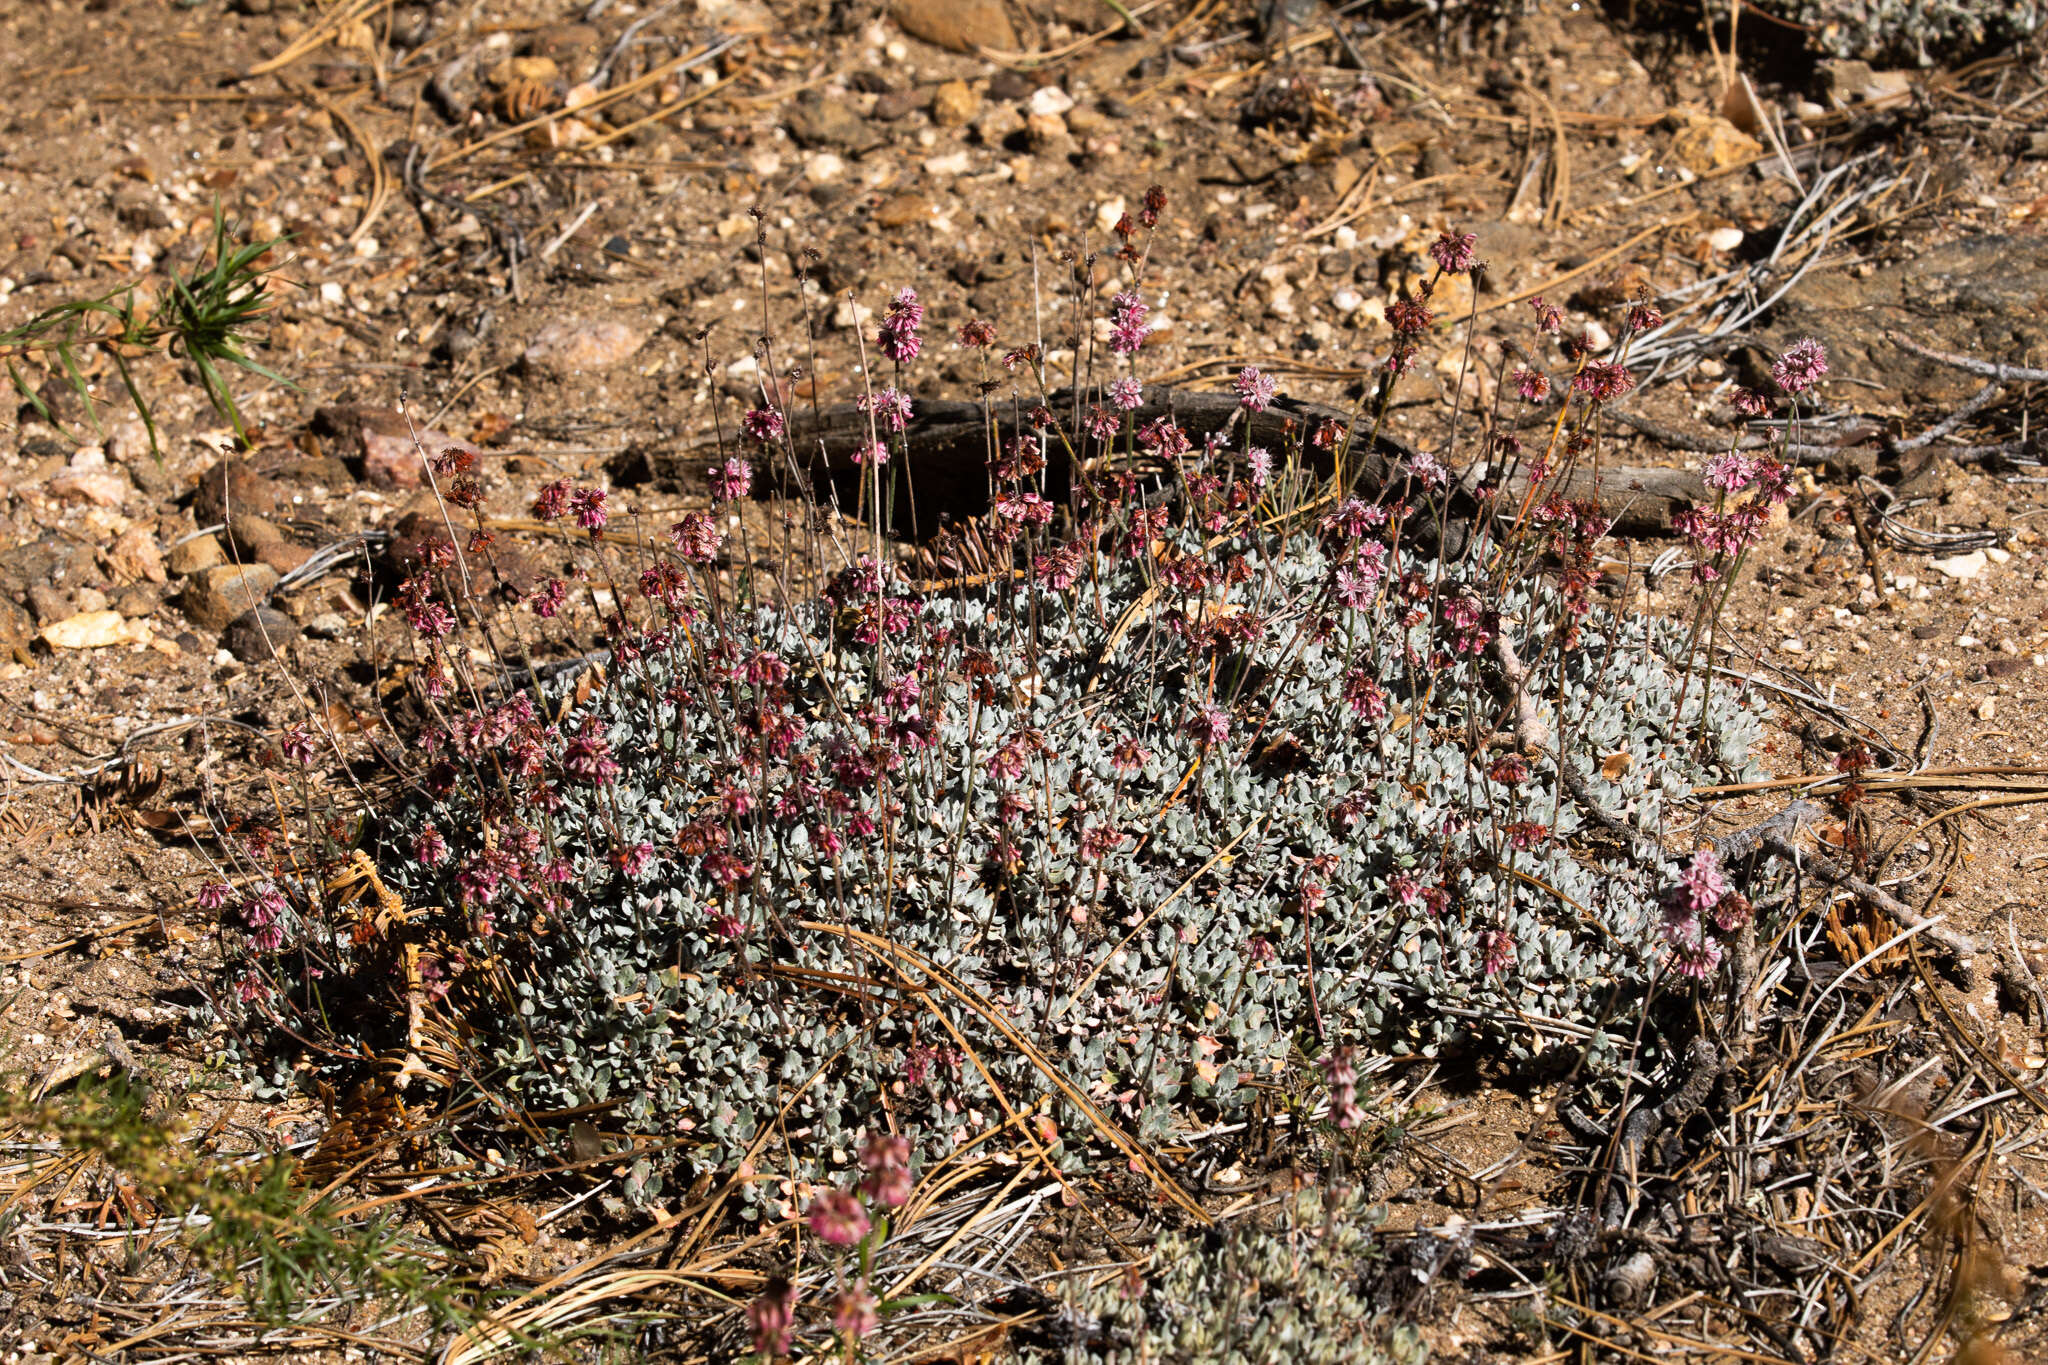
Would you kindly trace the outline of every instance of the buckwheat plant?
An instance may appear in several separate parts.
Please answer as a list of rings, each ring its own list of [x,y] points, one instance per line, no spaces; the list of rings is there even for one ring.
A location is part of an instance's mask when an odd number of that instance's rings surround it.
[[[608,1105],[612,1123],[669,1136],[628,1185],[646,1199],[677,1173],[734,1169],[771,1132],[793,1179],[828,1180],[883,1108],[918,1160],[936,1159],[1000,1125],[1046,1122],[1048,1159],[1077,1168],[1090,1127],[1112,1122],[1153,1139],[1183,1119],[1236,1114],[1309,1058],[1489,1051],[1527,1063],[1553,1050],[1598,1068],[1617,1059],[1666,966],[1674,863],[1655,850],[1669,813],[1698,784],[1744,775],[1760,720],[1743,698],[1685,687],[1683,630],[1595,605],[1605,514],[1559,482],[1595,450],[1600,407],[1629,386],[1625,360],[1567,344],[1566,403],[1541,453],[1487,429],[1478,487],[1459,453],[1418,454],[1367,480],[1364,433],[1334,418],[1251,449],[1249,420],[1275,402],[1276,377],[1249,369],[1234,380],[1243,441],[1142,405],[1145,305],[1133,284],[1113,295],[1105,329],[1115,364],[1056,398],[1037,344],[1003,350],[989,322],[961,330],[959,344],[1005,360],[981,396],[1016,417],[991,435],[984,536],[999,570],[935,584],[910,581],[882,532],[895,477],[908,497],[914,370],[933,348],[916,295],[901,291],[862,350],[887,357],[895,384],[866,390],[859,507],[806,509],[805,526],[850,526],[817,592],[797,591],[724,544],[725,512],[801,453],[770,383],[710,478],[714,511],[684,516],[637,566],[602,536],[609,510],[600,489],[549,488],[536,511],[589,533],[592,553],[630,585],[602,609],[612,645],[602,686],[491,691],[450,647],[452,574],[418,574],[400,603],[418,630],[434,714],[417,791],[385,821],[378,861],[403,920],[287,914],[251,891],[225,903],[234,990],[277,1054],[328,1074],[406,1051],[424,1019],[447,1021],[469,1049],[467,1085],[532,1113]],[[1431,339],[1420,315],[1396,318],[1396,382]],[[761,1307],[756,1331],[774,1347],[797,1311],[779,1300]],[[1435,259],[1444,272],[1474,267],[1472,241],[1448,232]],[[1119,224],[1119,265],[1134,282],[1151,255]],[[1046,475],[1052,452],[1080,472],[1058,500]],[[860,1205],[848,1203],[818,1230],[851,1231]],[[1510,386],[1530,395],[1553,384],[1532,368]],[[1097,333],[1076,307],[1073,354]],[[1165,203],[1144,198],[1148,234]]]
[[[1058,1326],[1070,1343],[1061,1353],[1026,1353],[1029,1361],[1134,1365],[1144,1362],[1201,1362],[1205,1365],[1261,1365],[1278,1360],[1318,1365],[1421,1365],[1428,1349],[1412,1328],[1392,1325],[1373,1304],[1364,1280],[1381,1256],[1374,1235],[1385,1209],[1363,1205],[1355,1190],[1310,1189],[1288,1198],[1270,1227],[1244,1219],[1210,1235],[1166,1231],[1144,1264],[1104,1277],[1073,1276],[1061,1283],[1063,1307]]]

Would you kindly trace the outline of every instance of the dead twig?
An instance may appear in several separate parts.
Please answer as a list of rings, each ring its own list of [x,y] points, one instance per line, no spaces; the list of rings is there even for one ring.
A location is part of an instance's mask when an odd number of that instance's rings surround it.
[[[1943,925],[1937,920],[1925,918],[1886,891],[1856,876],[1823,855],[1800,849],[1781,834],[1769,834],[1764,837],[1764,848],[1826,882],[1866,900],[1883,910],[1907,929],[1919,931],[1958,958],[1971,958],[1982,955],[1987,949],[1978,940]]]
[[[1889,330],[1883,335],[1894,345],[1927,359],[2001,383],[2048,381],[2048,370],[1997,363],[1926,347],[1896,330]]]

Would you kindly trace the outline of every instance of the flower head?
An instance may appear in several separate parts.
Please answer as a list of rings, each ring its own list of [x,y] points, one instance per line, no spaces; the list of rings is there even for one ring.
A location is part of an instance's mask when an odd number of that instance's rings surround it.
[[[566,600],[567,588],[562,580],[552,577],[535,590],[528,601],[529,608],[537,615],[544,619],[554,618]]]
[[[746,1314],[751,1331],[751,1344],[756,1353],[772,1358],[789,1354],[794,1343],[795,1311],[798,1295],[796,1285],[778,1277],[770,1280],[761,1294],[748,1305]]]
[[[609,515],[606,506],[607,494],[605,490],[594,488],[578,488],[569,497],[569,508],[579,527],[594,536],[601,532],[607,523]]]
[[[1444,272],[1454,274],[1472,270],[1478,263],[1476,253],[1476,235],[1469,233],[1460,234],[1447,230],[1438,236],[1428,249],[1429,255]]]
[[[859,1279],[835,1296],[832,1302],[832,1324],[835,1330],[852,1339],[863,1338],[873,1332],[880,1324],[879,1306],[876,1297],[868,1288],[865,1279]]]
[[[1265,412],[1273,400],[1276,390],[1276,382],[1273,377],[1265,374],[1255,366],[1244,366],[1233,381],[1233,387],[1238,396],[1241,407],[1256,414]]]
[[[1814,338],[1806,338],[1794,343],[1784,351],[1772,367],[1772,376],[1778,387],[1788,395],[1797,395],[1808,390],[1822,377],[1829,372],[1828,360],[1822,344]]]
[[[682,519],[670,527],[671,540],[679,554],[688,562],[704,565],[715,562],[722,539],[716,521],[708,512],[697,511],[685,514]]]
[[[864,394],[856,401],[859,410],[872,416],[888,431],[899,432],[904,430],[912,415],[912,401],[909,395],[891,387],[869,394]]]
[[[1546,374],[1526,368],[1518,368],[1511,377],[1516,392],[1526,403],[1540,403],[1548,397],[1552,385]]]
[[[1699,849],[1681,875],[1689,907],[1696,914],[1715,908],[1727,890],[1727,883],[1719,867],[1717,854],[1711,849]]]
[[[742,429],[748,438],[760,444],[767,445],[779,439],[786,428],[784,414],[772,407],[752,408],[742,417]]]
[[[1387,309],[1387,318],[1390,326],[1398,336],[1413,336],[1426,332],[1434,321],[1434,315],[1423,299],[1399,299]]]
[[[1597,403],[1609,402],[1624,395],[1634,388],[1634,380],[1624,365],[1617,362],[1587,360],[1572,380],[1572,388]]]
[[[1513,963],[1516,945],[1512,933],[1498,928],[1483,931],[1478,939],[1482,954],[1484,971],[1487,976],[1498,975]]]
[[[906,287],[899,291],[890,304],[876,338],[878,348],[893,361],[899,364],[909,364],[921,351],[922,341],[918,332],[924,313],[924,308],[913,289]]]
[[[280,751],[287,760],[301,767],[309,766],[314,760],[315,748],[311,733],[303,723],[296,723],[286,729],[280,741]]]
[[[866,1209],[853,1192],[834,1189],[814,1197],[808,1212],[808,1222],[813,1234],[826,1243],[841,1246],[852,1246],[868,1234],[871,1225]]]
[[[1705,979],[1719,964],[1723,955],[1719,942],[1713,938],[1703,937],[1692,942],[1673,945],[1670,957],[1670,966],[1680,974],[1695,979]]]
[[[1142,406],[1142,387],[1135,377],[1125,376],[1114,381],[1108,386],[1107,396],[1111,405],[1122,411],[1133,411]]]
[[[544,522],[552,522],[560,519],[566,514],[568,498],[571,485],[567,479],[558,479],[544,486],[536,496],[532,509],[535,518]]]
[[[1757,390],[1742,386],[1737,386],[1730,391],[1729,400],[1732,406],[1741,414],[1753,417],[1761,417],[1769,414],[1773,406],[1773,400],[1767,395]]]
[[[1210,744],[1219,744],[1228,739],[1231,720],[1227,711],[1213,704],[1205,704],[1197,709],[1186,722],[1187,733],[1197,741]]]
[[[715,501],[723,502],[736,501],[747,496],[751,488],[752,472],[751,465],[743,458],[734,456],[713,467],[710,476],[710,490]]]
[[[1132,354],[1142,347],[1151,330],[1145,326],[1149,308],[1135,291],[1125,290],[1115,295],[1112,300],[1112,334],[1110,344],[1111,350],[1118,354]]]
[[[1274,457],[1271,451],[1262,446],[1254,446],[1246,453],[1249,467],[1249,480],[1254,488],[1263,488],[1270,482],[1274,465]]]
[[[1347,1046],[1334,1049],[1317,1062],[1330,1093],[1329,1111],[1334,1125],[1342,1131],[1363,1125],[1366,1116],[1356,1099],[1357,1074],[1354,1050]]]

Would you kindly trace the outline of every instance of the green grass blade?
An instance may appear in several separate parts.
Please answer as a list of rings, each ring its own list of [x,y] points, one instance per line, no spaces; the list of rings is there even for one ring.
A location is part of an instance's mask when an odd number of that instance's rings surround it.
[[[143,423],[149,440],[152,457],[161,465],[163,461],[163,454],[160,447],[158,430],[148,405],[142,395],[126,359],[117,347],[112,349],[115,364],[125,389],[138,416]]]

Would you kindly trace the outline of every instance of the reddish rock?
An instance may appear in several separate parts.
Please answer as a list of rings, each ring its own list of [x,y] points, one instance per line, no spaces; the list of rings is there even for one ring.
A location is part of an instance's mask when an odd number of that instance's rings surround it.
[[[395,410],[367,405],[334,405],[315,412],[314,432],[338,443],[344,462],[360,467],[362,479],[374,486],[387,489],[417,489],[425,483],[421,457],[437,458],[452,448],[478,454],[477,446],[438,429],[420,427]]]
[[[263,545],[257,552],[256,557],[260,563],[274,570],[281,576],[291,573],[304,566],[313,556],[315,552],[312,548],[286,540],[279,540]]]
[[[484,553],[465,555],[473,588],[478,593],[517,598],[529,595],[545,577],[530,554],[508,538],[500,536]],[[386,573],[401,578],[415,571],[420,563],[422,546],[432,541],[448,541],[448,531],[439,510],[407,512],[393,526],[381,560]],[[460,575],[450,572],[440,576],[440,587],[448,595],[460,595]],[[467,549],[467,531],[457,522],[458,543]]]
[[[1003,0],[893,0],[889,14],[906,33],[948,50],[971,54],[981,47],[1004,51],[1016,51],[1021,45]]]
[[[136,525],[121,534],[105,552],[104,557],[109,574],[119,583],[130,584],[145,581],[160,584],[167,582],[168,576],[163,557],[154,535],[142,525]]]

